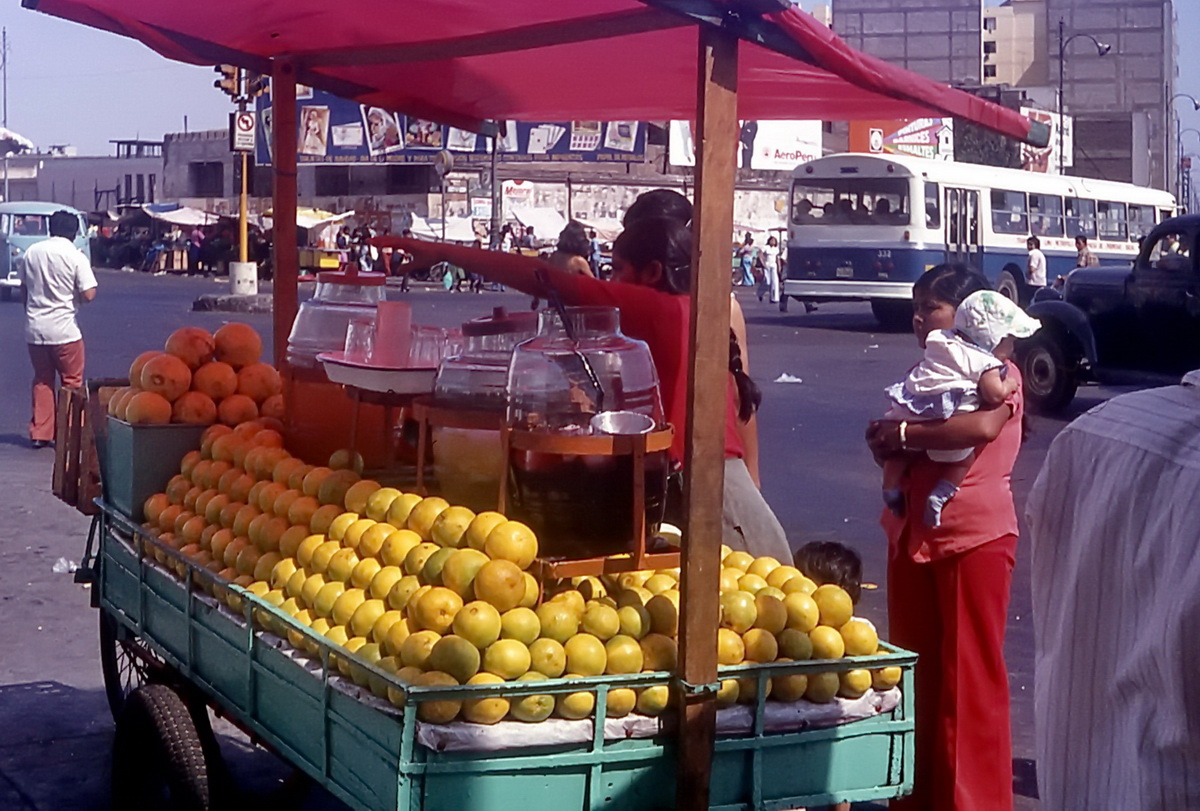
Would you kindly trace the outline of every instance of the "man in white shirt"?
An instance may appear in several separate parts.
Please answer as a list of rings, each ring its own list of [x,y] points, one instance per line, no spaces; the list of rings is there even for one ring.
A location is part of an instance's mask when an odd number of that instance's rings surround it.
[[[1035,705],[1039,794],[1044,808],[1124,811],[1200,809],[1200,697],[1195,680],[1200,667],[1200,543],[1200,370],[1189,373],[1179,385],[1130,393],[1109,400],[1079,417],[1055,438],[1029,497],[1027,513],[1032,559],[1033,614],[1036,640]]]
[[[73,243],[79,227],[77,215],[61,209],[50,216],[50,238],[32,245],[25,254],[21,263],[22,287],[25,304],[27,345],[34,372],[32,392],[32,416],[29,429],[32,446],[37,449],[52,446],[55,433],[55,378],[57,374],[63,386],[83,386],[84,360],[84,342],[76,320],[77,302],[94,300],[97,283],[89,261]]]
[[[1040,249],[1040,241],[1038,237],[1032,236],[1027,240],[1028,256],[1026,281],[1029,285],[1035,287],[1045,287],[1047,282],[1046,267],[1046,257]]]

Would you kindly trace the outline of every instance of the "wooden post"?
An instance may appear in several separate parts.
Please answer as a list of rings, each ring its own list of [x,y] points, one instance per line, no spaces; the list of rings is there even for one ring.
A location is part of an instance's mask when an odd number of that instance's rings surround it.
[[[297,201],[297,128],[295,67],[289,60],[272,59],[271,85],[273,190],[273,339],[275,364],[281,371],[285,369],[287,340],[298,308],[298,258],[296,217]],[[290,413],[292,403],[284,401]]]
[[[690,384],[688,394],[684,489],[686,509],[682,569],[680,677],[689,686],[707,685],[716,682],[719,579],[727,385],[729,381],[730,260],[738,135],[737,106],[738,39],[733,35],[704,24],[699,29],[694,238],[692,265]],[[713,693],[685,694],[682,701],[676,804],[677,809],[708,809],[717,704]]]

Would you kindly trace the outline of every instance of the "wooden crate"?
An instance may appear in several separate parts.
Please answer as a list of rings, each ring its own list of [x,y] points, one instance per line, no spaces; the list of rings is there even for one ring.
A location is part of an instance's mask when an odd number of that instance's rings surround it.
[[[101,495],[100,462],[98,455],[97,432],[103,432],[108,400],[119,387],[127,385],[127,381],[118,379],[88,379],[83,388],[61,387],[58,394],[54,464],[52,478],[52,492],[58,498],[86,515],[93,515],[97,510],[94,499]]]

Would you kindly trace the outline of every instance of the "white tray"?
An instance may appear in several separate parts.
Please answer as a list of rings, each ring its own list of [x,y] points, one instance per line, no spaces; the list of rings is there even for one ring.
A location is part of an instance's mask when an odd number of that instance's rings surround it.
[[[343,352],[319,353],[317,359],[322,362],[327,376],[331,382],[351,386],[362,390],[387,393],[416,395],[432,393],[437,369],[382,366],[356,361],[346,360]]]

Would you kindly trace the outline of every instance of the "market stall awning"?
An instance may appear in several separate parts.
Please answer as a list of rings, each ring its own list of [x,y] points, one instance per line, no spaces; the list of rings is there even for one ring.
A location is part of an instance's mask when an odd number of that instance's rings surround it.
[[[556,239],[568,222],[556,209],[544,207],[514,207],[511,214],[519,223],[527,228],[532,228],[536,237],[542,240]]]
[[[319,228],[348,219],[356,214],[353,210],[341,213],[335,213],[313,208],[299,207],[296,213],[296,226],[303,229],[314,229]],[[273,220],[273,213],[271,209],[262,214],[262,220]],[[269,222],[265,227],[271,227]]]
[[[443,232],[445,241],[471,244],[478,238],[471,219],[466,217],[449,217],[444,224],[444,233],[442,220],[434,218],[428,219],[422,217],[414,212],[411,216],[411,225],[409,229],[418,238],[433,240],[443,240]]]
[[[202,13],[181,13],[176,4],[147,0],[22,0],[28,8],[138,39],[169,58],[200,64],[230,63],[267,73],[271,58],[288,57],[296,61],[298,80],[362,102],[465,128],[486,129],[486,122],[508,120],[587,120],[602,114],[606,120],[695,119],[698,23],[720,24],[746,41],[740,61],[738,114],[740,118],[850,120],[868,113],[874,118],[957,116],[1018,139],[1045,144],[1049,130],[1012,111],[853,50],[809,14],[773,1],[754,4],[774,11],[759,18],[739,12],[726,0],[412,0],[399,4],[382,0],[348,0],[334,5],[323,0],[207,0]]]
[[[199,226],[214,224],[220,219],[219,215],[191,207],[174,204],[144,204],[139,208],[152,218],[180,226]]]

